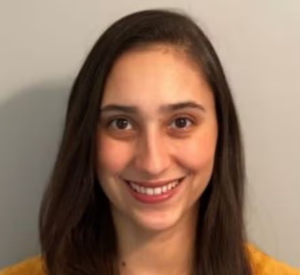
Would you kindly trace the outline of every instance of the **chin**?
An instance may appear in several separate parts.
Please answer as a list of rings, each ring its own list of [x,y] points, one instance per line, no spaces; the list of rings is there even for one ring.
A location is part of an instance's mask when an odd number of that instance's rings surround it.
[[[147,231],[157,232],[166,231],[172,228],[176,225],[178,224],[181,219],[181,215],[173,210],[172,212],[168,211],[158,211],[156,212],[152,211],[148,213],[135,213],[134,217],[131,217],[134,219],[134,223],[138,225],[141,229],[143,229]]]

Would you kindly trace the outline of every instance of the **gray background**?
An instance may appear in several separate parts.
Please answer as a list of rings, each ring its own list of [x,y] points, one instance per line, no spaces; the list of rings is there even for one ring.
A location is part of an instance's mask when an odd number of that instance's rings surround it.
[[[216,48],[224,65],[238,106],[245,136],[248,176],[247,227],[251,241],[273,256],[294,266],[300,267],[300,111],[300,0],[173,0],[121,0],[100,1],[94,0],[28,0],[24,1],[10,0],[0,0],[0,267],[11,264],[38,253],[37,217],[40,200],[54,160],[63,125],[65,106],[70,86],[88,51],[105,27],[121,16],[140,9],[159,7],[170,7],[181,8],[193,15],[208,34]]]

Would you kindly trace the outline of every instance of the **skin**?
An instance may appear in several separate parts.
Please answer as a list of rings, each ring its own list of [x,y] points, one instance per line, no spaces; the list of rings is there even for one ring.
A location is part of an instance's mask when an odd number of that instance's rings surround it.
[[[198,206],[198,201],[208,184],[212,174],[218,133],[216,114],[213,95],[200,71],[182,50],[166,46],[158,45],[131,51],[124,54],[117,60],[108,78],[100,108],[99,128],[97,134],[97,167],[99,181],[112,206],[112,213],[118,237],[119,249],[122,261],[122,274],[190,274]],[[181,177],[185,177],[176,194],[170,200],[155,204],[145,204],[135,200],[122,179],[151,184],[166,180],[173,180]],[[110,105],[118,105],[133,107],[132,111],[116,109]],[[174,104],[189,102],[181,105],[174,109]]]

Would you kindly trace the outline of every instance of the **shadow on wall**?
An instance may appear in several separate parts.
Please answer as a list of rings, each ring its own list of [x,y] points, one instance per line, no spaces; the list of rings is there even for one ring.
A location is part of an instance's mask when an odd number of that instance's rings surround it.
[[[54,163],[63,128],[67,100],[72,82],[66,80],[62,81],[51,81],[43,83],[24,89],[16,96],[0,104],[0,268],[14,263],[39,253],[38,236],[38,213],[40,201]]]

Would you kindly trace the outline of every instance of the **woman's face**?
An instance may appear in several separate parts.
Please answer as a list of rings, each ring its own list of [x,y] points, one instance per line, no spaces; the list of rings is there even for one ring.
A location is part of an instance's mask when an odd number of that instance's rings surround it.
[[[180,50],[168,47],[156,47],[129,52],[119,58],[113,68],[108,78],[100,108],[101,110],[97,135],[97,171],[100,184],[111,203],[114,218],[133,224],[148,230],[164,230],[173,226],[187,217],[197,208],[197,201],[207,186],[212,174],[218,131],[214,101],[212,93],[205,80],[194,64]]]

